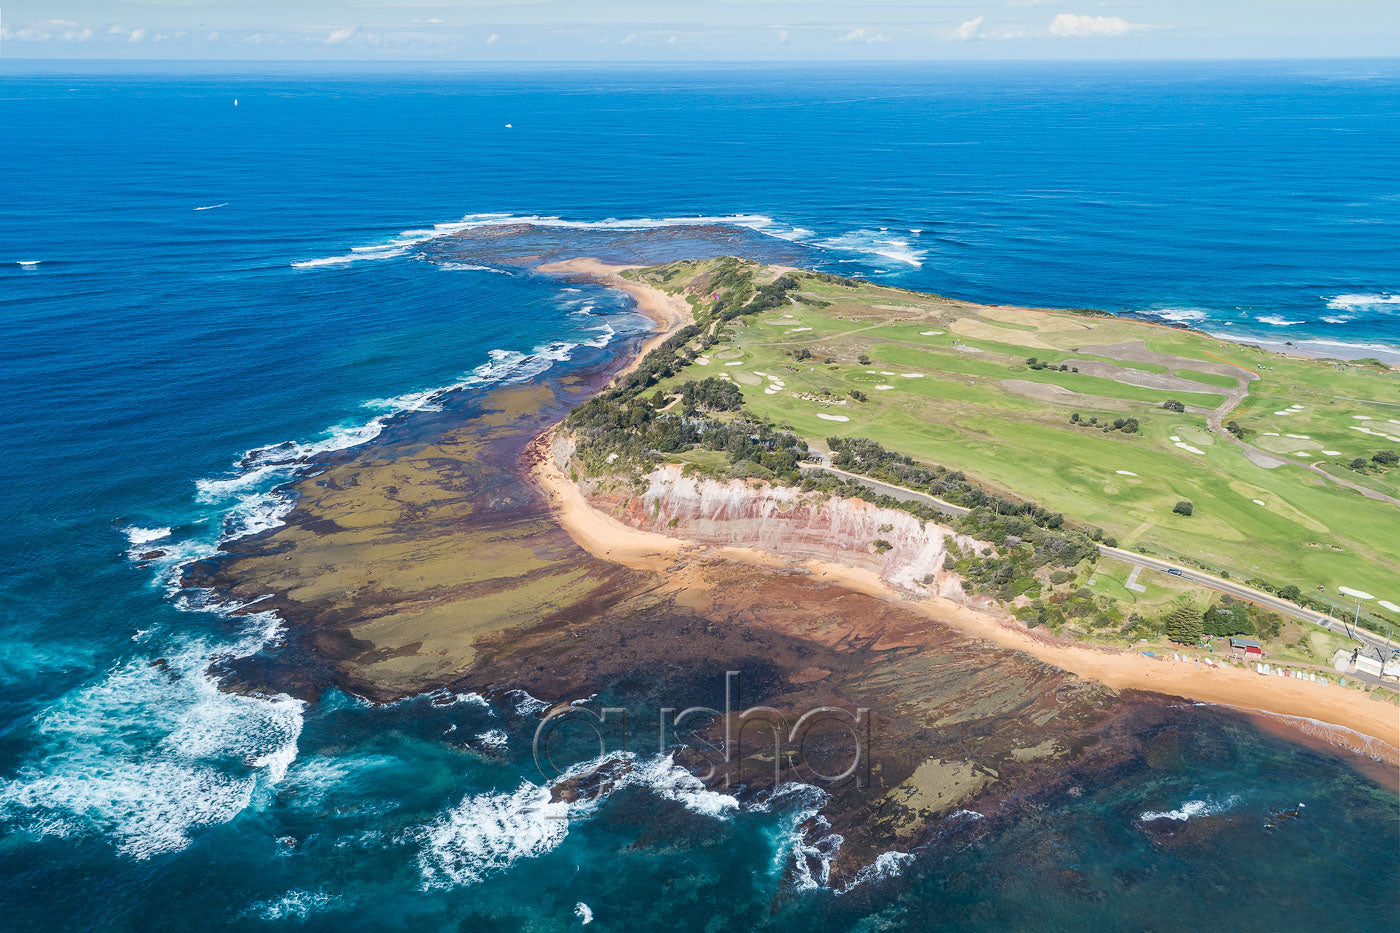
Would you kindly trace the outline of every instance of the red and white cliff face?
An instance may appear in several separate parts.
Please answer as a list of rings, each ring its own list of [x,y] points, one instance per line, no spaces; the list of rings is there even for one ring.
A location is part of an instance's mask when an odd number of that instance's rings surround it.
[[[684,476],[680,466],[665,465],[645,476],[646,488],[639,496],[620,492],[593,491],[588,495],[593,504],[635,527],[719,546],[747,546],[798,559],[819,559],[875,571],[890,584],[914,594],[962,597],[959,578],[942,569],[949,539],[957,540],[961,546],[979,548],[986,545],[931,522],[926,523],[903,511],[880,508],[860,500],[831,497],[758,481],[719,480]],[[873,545],[878,538],[891,546],[882,553]]]

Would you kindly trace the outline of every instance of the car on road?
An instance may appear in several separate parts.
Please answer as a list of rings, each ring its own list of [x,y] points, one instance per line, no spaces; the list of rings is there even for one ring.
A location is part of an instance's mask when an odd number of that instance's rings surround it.
[[[1176,568],[1169,568],[1167,571],[1169,574],[1177,576],[1183,576],[1183,570]]]

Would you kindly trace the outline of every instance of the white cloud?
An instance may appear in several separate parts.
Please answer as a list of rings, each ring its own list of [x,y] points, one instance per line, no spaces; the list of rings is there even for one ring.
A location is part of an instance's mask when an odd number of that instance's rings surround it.
[[[492,33],[485,39],[485,43],[489,45],[494,45],[499,41],[500,37],[497,33]]]
[[[953,33],[952,38],[958,41],[967,41],[976,38],[984,20],[984,17],[980,16],[962,23]]]
[[[138,28],[131,31],[129,37],[128,41],[134,43],[138,43],[144,40],[147,34],[147,30],[144,28]]]
[[[1119,36],[1144,27],[1136,26],[1117,16],[1096,16],[1061,13],[1054,18],[1049,26],[1050,35],[1056,37],[1110,37]]]
[[[619,41],[621,45],[632,45],[636,44],[638,40],[636,34],[629,34]]]
[[[889,41],[887,36],[861,27],[852,30],[839,38],[838,41],[844,43],[851,43],[856,42],[869,44]]]
[[[325,44],[332,45],[341,44],[355,35],[356,27],[343,27],[334,30],[328,35],[324,41]]]
[[[784,44],[788,43],[790,37],[787,29],[779,29],[777,32],[777,38],[779,43]]]

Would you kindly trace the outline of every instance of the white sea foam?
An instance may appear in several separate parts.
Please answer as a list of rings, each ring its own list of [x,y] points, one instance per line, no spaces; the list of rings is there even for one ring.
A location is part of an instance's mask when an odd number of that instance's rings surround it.
[[[904,867],[914,861],[915,856],[909,853],[890,851],[881,854],[870,864],[860,869],[852,879],[836,891],[838,895],[847,893],[858,886],[872,882],[897,877]]]
[[[591,923],[594,915],[590,907],[585,902],[578,902],[575,906],[574,911],[575,915],[580,919],[581,925],[585,926]]]
[[[1206,311],[1194,308],[1163,308],[1159,309],[1151,309],[1147,312],[1161,319],[1177,323],[1186,323],[1204,320],[1209,316]]]
[[[475,737],[480,746],[491,751],[498,751],[508,747],[508,734],[502,729],[492,729],[479,734]]]
[[[507,698],[517,713],[522,716],[539,716],[549,709],[551,704],[547,702],[534,697],[522,689],[514,689],[506,692],[503,696]]]
[[[425,888],[473,884],[523,858],[537,858],[557,848],[568,835],[571,821],[583,818],[599,809],[607,795],[569,801],[552,799],[551,787],[581,777],[600,767],[619,767],[613,790],[629,786],[641,787],[702,814],[720,817],[739,806],[735,798],[707,790],[701,781],[676,764],[669,754],[640,761],[630,752],[618,752],[573,767],[546,787],[526,781],[511,793],[487,793],[471,795],[436,820],[415,832],[420,845],[418,863]]]
[[[198,206],[193,208],[194,211],[206,211],[220,208],[228,205],[231,202],[222,202],[222,203],[204,206]]]
[[[276,621],[268,612],[244,618],[245,633],[232,644],[187,640],[179,652],[167,653],[162,663],[134,657],[63,697],[36,719],[35,728],[43,753],[11,779],[0,784],[0,817],[32,833],[109,836],[121,853],[138,859],[183,848],[195,828],[226,822],[253,803],[259,792],[281,781],[294,757],[301,729],[303,704],[288,697],[256,698],[223,692],[205,669],[215,650],[235,656],[247,655],[265,644]]]
[[[133,526],[124,530],[129,542],[134,548],[168,537],[172,532],[172,527],[147,528]]]
[[[291,890],[279,897],[257,902],[244,911],[245,916],[271,922],[290,919],[304,921],[312,914],[341,906],[343,902],[338,895],[300,890]]]
[[[880,256],[917,268],[921,267],[926,256],[926,251],[913,247],[908,239],[875,230],[861,229],[836,237],[818,241],[817,245],[830,249]]]
[[[1169,811],[1145,811],[1139,815],[1139,821],[1146,822],[1164,819],[1183,822],[1198,817],[1212,815],[1228,810],[1238,804],[1240,800],[1239,795],[1232,795],[1221,803],[1207,799],[1199,799],[1187,800],[1177,808]]]
[[[1256,318],[1259,322],[1273,326],[1284,327],[1298,325],[1306,322],[1299,320],[1288,320],[1276,315],[1263,315]]]
[[[555,849],[568,834],[570,803],[563,801],[552,801],[549,788],[526,782],[510,794],[482,794],[470,796],[420,832],[419,866],[425,888],[472,884],[522,858],[537,857]]]
[[[1375,309],[1383,306],[1400,305],[1400,295],[1388,293],[1377,294],[1373,293],[1338,294],[1327,301],[1327,307],[1334,310]]]
[[[596,221],[576,221],[554,216],[497,214],[470,214],[455,222],[436,224],[430,228],[404,230],[380,243],[351,248],[348,253],[293,262],[291,267],[305,269],[343,265],[360,261],[396,258],[407,254],[414,248],[440,237],[451,236],[473,228],[521,225],[558,229],[642,230],[690,226],[725,225],[744,227],[767,235],[789,240],[803,240],[813,235],[811,231],[779,224],[770,217],[758,214],[702,215],[690,217],[642,218],[612,218]]]

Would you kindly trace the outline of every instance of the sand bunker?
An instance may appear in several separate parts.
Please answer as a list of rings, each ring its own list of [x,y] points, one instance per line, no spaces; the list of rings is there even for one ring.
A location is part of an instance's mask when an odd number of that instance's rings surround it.
[[[924,373],[905,373],[900,375],[903,378],[924,378]]]
[[[1204,451],[1194,445],[1184,442],[1178,435],[1173,435],[1170,439],[1175,446],[1181,449],[1200,455],[1204,456]]]
[[[1400,613],[1400,605],[1396,605],[1395,603],[1385,600],[1379,600],[1378,605],[1391,612]]]
[[[1114,471],[1119,475],[1134,477],[1139,476],[1135,472],[1124,470],[1119,470]]]
[[[849,422],[849,417],[842,415],[835,415],[824,413],[818,413],[816,417],[825,420],[840,422]]]
[[[874,386],[875,389],[881,391],[890,390],[895,387],[891,385],[882,384]]]
[[[1267,504],[1262,500],[1256,499],[1251,500],[1256,504],[1261,506],[1265,506]]]

